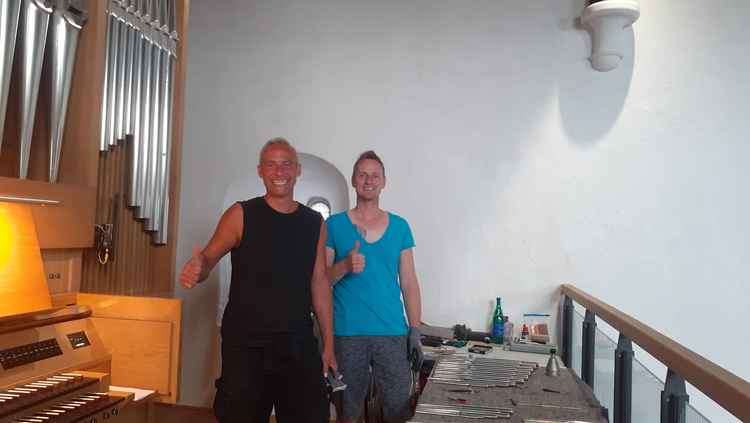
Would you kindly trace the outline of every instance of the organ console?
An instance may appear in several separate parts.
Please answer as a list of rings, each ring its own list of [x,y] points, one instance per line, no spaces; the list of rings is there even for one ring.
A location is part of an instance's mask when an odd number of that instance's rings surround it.
[[[151,401],[176,402],[179,355],[181,304],[176,299],[125,297],[72,292],[64,297],[71,305],[55,307],[58,302],[49,295],[31,211],[26,205],[0,202],[0,423],[144,423],[152,420]],[[115,387],[111,385],[139,388],[135,389]],[[136,399],[133,390],[142,394]]]
[[[11,422],[41,422],[52,423],[116,421],[133,398],[133,393],[109,392],[109,377],[107,373],[87,371],[87,369],[108,367],[112,357],[103,345],[90,319],[91,311],[90,307],[72,306],[68,307],[24,313],[0,318],[0,423]]]

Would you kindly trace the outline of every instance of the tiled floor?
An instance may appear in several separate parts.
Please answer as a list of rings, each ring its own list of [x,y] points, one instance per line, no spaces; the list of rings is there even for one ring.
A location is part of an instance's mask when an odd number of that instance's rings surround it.
[[[154,422],[163,423],[217,423],[211,409],[205,408],[163,404],[156,404],[154,412]]]
[[[162,404],[156,404],[154,418],[153,422],[160,423],[217,423],[211,409],[176,405]],[[268,423],[276,423],[276,419],[272,416]]]

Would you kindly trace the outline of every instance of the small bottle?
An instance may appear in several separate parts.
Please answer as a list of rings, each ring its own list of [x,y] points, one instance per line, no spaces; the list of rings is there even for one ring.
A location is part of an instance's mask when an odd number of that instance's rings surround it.
[[[492,342],[498,344],[503,344],[504,329],[504,325],[503,314],[501,303],[501,297],[496,297],[496,305],[495,309],[493,313],[492,324],[492,333],[491,331]]]
[[[509,346],[512,342],[514,329],[514,325],[511,321],[510,323],[508,316],[505,316],[504,321],[504,334],[503,339],[504,337],[504,344]]]

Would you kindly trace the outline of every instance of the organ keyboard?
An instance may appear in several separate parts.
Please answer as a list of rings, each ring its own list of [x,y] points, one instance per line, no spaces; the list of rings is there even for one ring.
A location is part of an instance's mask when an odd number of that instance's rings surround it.
[[[88,318],[92,312],[87,307],[74,306],[64,308],[0,317],[0,423],[84,423],[119,422],[124,408],[132,401],[133,393],[109,392],[109,370],[112,356],[104,347],[94,327]]]

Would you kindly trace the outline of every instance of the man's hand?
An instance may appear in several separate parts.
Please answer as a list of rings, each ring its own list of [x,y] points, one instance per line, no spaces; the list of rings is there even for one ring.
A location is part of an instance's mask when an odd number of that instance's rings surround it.
[[[203,272],[206,267],[206,259],[201,252],[200,248],[197,246],[193,248],[193,255],[184,265],[179,278],[181,284],[184,288],[189,289],[193,288],[196,284],[200,282]]]
[[[421,335],[418,328],[410,326],[407,338],[407,350],[408,358],[412,366],[413,371],[418,372],[421,368],[423,361],[423,355],[421,341]]]
[[[335,357],[334,350],[331,346],[327,348],[324,348],[321,356],[323,369],[323,373],[324,377],[328,377],[328,370],[329,368],[333,369],[338,374],[338,369],[337,362]]]
[[[365,256],[359,253],[360,244],[358,240],[355,243],[354,248],[348,253],[347,258],[347,269],[349,273],[353,273],[357,274],[363,272],[365,265]]]

